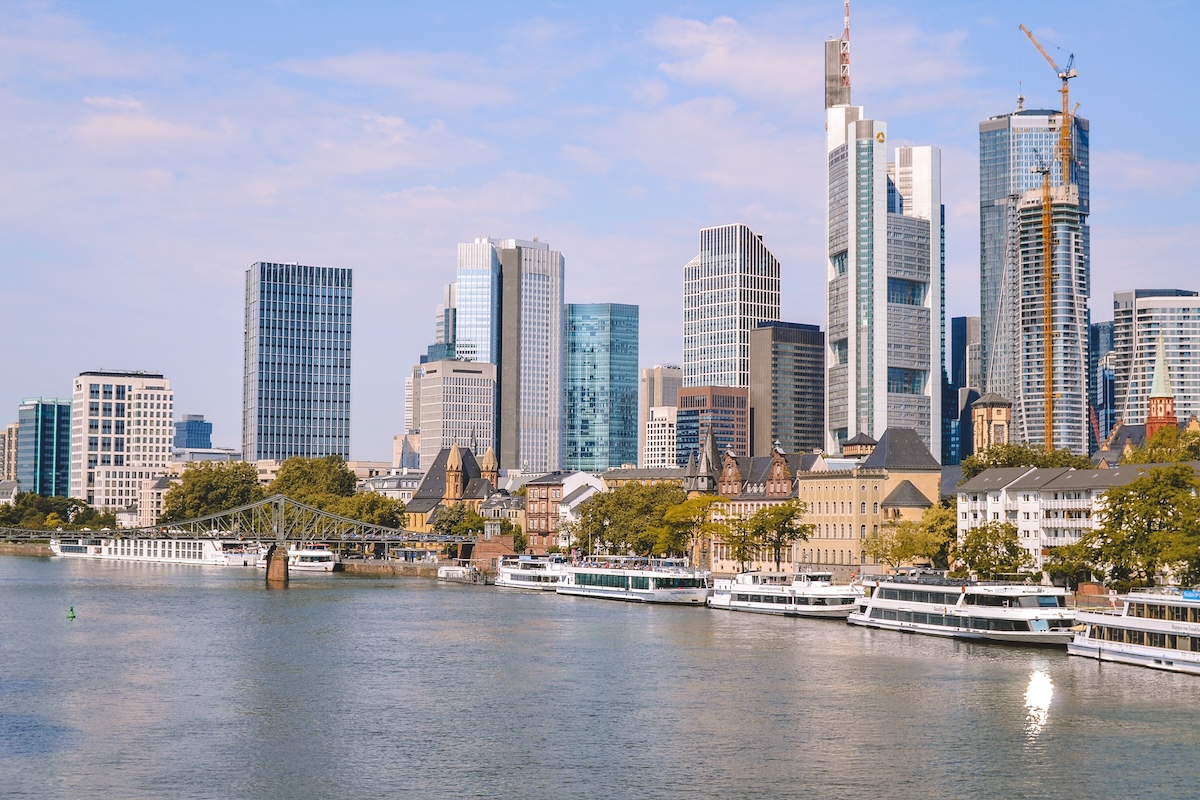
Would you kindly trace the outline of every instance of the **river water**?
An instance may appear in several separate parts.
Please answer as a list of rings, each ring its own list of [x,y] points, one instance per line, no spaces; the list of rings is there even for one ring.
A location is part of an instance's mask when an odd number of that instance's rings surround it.
[[[974,644],[851,627],[837,622],[773,618],[692,608],[653,607],[406,578],[371,579],[339,575],[294,577],[288,589],[265,589],[260,572],[248,569],[0,557],[0,798],[674,798],[681,797],[927,798],[1194,797],[1200,792],[1200,678],[1073,658],[1060,651]]]

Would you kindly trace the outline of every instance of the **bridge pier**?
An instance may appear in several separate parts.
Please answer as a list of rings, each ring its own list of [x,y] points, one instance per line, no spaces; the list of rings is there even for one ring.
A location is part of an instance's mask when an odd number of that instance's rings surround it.
[[[274,544],[269,548],[266,559],[266,582],[268,586],[286,586],[288,582],[288,552],[286,543]]]

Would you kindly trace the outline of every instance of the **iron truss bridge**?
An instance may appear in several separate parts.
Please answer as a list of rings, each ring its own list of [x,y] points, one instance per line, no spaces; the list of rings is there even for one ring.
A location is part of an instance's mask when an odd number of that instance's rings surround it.
[[[475,537],[419,533],[375,525],[322,511],[280,495],[275,495],[258,502],[215,514],[162,526],[94,531],[56,531],[0,528],[0,541],[44,541],[50,538],[109,538],[118,537],[126,539],[209,539],[272,542],[314,542],[347,544],[434,544],[473,542]]]

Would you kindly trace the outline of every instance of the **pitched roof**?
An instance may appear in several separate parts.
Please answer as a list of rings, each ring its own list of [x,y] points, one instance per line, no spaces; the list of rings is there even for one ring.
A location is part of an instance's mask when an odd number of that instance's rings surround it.
[[[427,513],[441,503],[446,491],[446,472],[451,450],[457,451],[457,457],[461,462],[464,485],[464,499],[481,499],[487,497],[492,488],[489,482],[482,479],[480,469],[472,452],[468,449],[455,447],[443,448],[430,466],[420,484],[414,492],[413,497],[407,505],[408,510],[417,513]]]
[[[999,394],[994,392],[989,392],[984,394],[971,404],[972,407],[977,406],[985,407],[998,406],[1004,406],[1011,407],[1013,403]]]
[[[1014,491],[1028,490],[1035,491],[1040,491],[1049,483],[1070,471],[1070,468],[1059,468],[1039,468],[1031,471],[1011,483],[1008,488]]]
[[[903,480],[888,495],[882,503],[882,507],[901,508],[926,508],[932,505],[932,501],[928,498],[913,484],[907,480]]]
[[[872,453],[862,464],[863,469],[913,470],[940,470],[941,466],[921,439],[914,429],[907,428],[889,428],[883,434]]]
[[[1030,466],[1021,466],[1017,467],[993,468],[985,470],[957,488],[957,493],[986,492],[992,490],[997,490],[1007,486],[1036,468]]]
[[[844,448],[847,445],[875,445],[879,443],[874,439],[865,433],[860,432],[842,444]]]

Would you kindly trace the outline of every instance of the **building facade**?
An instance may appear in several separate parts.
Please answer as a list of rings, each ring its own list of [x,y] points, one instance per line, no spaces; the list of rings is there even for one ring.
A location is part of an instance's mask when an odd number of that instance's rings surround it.
[[[567,469],[601,472],[611,467],[636,464],[638,459],[638,380],[639,310],[637,305],[615,304],[568,304],[566,316],[566,397],[564,465]]]
[[[826,447],[831,454],[859,432],[878,438],[889,427],[913,428],[933,453],[941,454],[944,315],[944,211],[941,199],[941,153],[937,147],[898,147],[892,163],[888,163],[887,123],[865,118],[863,108],[845,103],[833,104],[827,91],[826,128],[828,206],[827,210]]]
[[[980,123],[981,324],[983,389],[1013,400],[1013,440],[1045,445],[1046,375],[1052,376],[1053,446],[1084,454],[1087,449],[1088,300],[1090,295],[1090,247],[1089,122],[1073,116],[1071,170],[1065,182],[1055,154],[1059,139],[1060,111],[1020,109]],[[1048,169],[1051,189],[1051,343],[1051,369],[1045,366],[1045,264],[1043,258],[1043,175]]]
[[[496,386],[496,367],[488,362],[432,361],[422,365],[420,396],[420,459],[418,469],[427,471],[439,453],[456,444],[474,450],[491,448],[494,437],[494,417]]]
[[[1114,293],[1114,315],[1112,336],[1115,406],[1115,416],[1128,426],[1146,422],[1153,385],[1156,352],[1160,339],[1164,345],[1166,362],[1170,375],[1170,388],[1175,399],[1176,414],[1184,420],[1194,414],[1200,415],[1200,292],[1172,288],[1172,290],[1133,290]]]
[[[72,428],[72,403],[66,399],[32,398],[22,401],[18,408],[16,460],[16,479],[19,491],[32,493],[47,497],[68,495],[70,484]]]
[[[639,466],[648,469],[674,468],[678,466],[677,441],[677,422],[678,408],[675,404],[667,406],[652,406],[643,429],[644,444],[639,461]]]
[[[243,415],[242,451],[246,460],[284,460],[293,456],[315,458],[336,455],[349,459],[350,441],[352,269],[257,262],[246,271]]]
[[[0,437],[0,481],[16,481],[18,436],[19,423],[8,423]]]
[[[683,383],[685,387],[712,386],[749,387],[749,335],[762,321],[778,321],[780,314],[781,263],[765,246],[761,236],[742,223],[700,229],[699,254],[684,266]]]
[[[767,320],[750,333],[750,374],[749,393],[751,440],[750,453],[757,456],[768,455],[777,445],[787,452],[805,452],[822,449],[824,444],[825,380],[825,336],[818,326]]]
[[[749,456],[749,393],[747,388],[716,386],[684,387],[680,392],[677,416],[677,436],[676,465],[683,466],[699,455],[702,444],[711,432],[718,454],[731,453],[735,456]]]
[[[181,421],[174,423],[175,432],[172,444],[175,449],[212,449],[212,423],[205,420],[203,415],[184,415]]]
[[[652,418],[651,409],[657,407],[677,407],[679,391],[682,386],[683,375],[682,368],[674,365],[655,365],[641,370],[639,396],[639,441],[638,446],[639,466],[649,466],[640,460],[646,451],[648,427]],[[664,414],[660,412],[657,416],[658,421],[662,420]],[[671,458],[673,465],[674,454],[672,450]]]

